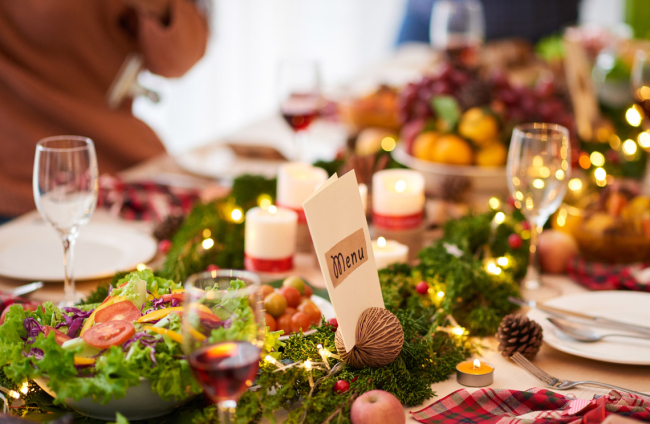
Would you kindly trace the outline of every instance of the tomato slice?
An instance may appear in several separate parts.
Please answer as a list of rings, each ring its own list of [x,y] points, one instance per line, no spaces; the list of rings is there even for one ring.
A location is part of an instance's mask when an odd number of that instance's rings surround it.
[[[99,323],[111,321],[130,321],[128,322],[136,321],[142,315],[139,309],[129,300],[125,300],[113,304],[98,311],[95,316],[95,323]]]
[[[54,332],[55,336],[54,336],[56,343],[60,346],[65,342],[69,340],[71,340],[71,338],[64,333],[50,326],[45,325],[44,327],[43,325],[45,337],[49,337],[47,336],[51,333],[49,332]]]
[[[135,334],[135,329],[132,323],[127,321],[108,321],[96,325],[92,327],[82,335],[83,340],[91,346],[101,349],[105,349],[115,345],[121,345]]]
[[[164,304],[165,303],[170,302],[175,299],[179,300],[179,301],[183,302],[185,297],[184,293],[170,293],[172,294],[167,294],[163,295],[159,298],[163,299]]]
[[[208,321],[209,322],[213,323],[217,323],[221,321],[216,315],[197,309],[195,309],[191,312],[198,315],[200,320]],[[184,311],[178,311],[177,313],[182,317]]]

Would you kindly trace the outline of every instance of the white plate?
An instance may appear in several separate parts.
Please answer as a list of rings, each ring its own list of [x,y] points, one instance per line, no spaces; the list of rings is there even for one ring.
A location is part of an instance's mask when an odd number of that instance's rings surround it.
[[[325,319],[328,320],[335,317],[335,313],[332,304],[324,298],[315,295],[311,295],[311,300],[320,310]],[[303,333],[306,335],[314,334],[317,330],[312,329]],[[284,335],[280,337],[280,341],[288,340],[291,335]]]
[[[94,402],[92,398],[84,398],[78,401],[67,399],[66,403],[69,407],[83,415],[97,419],[109,421],[115,421],[116,413],[119,412],[130,421],[150,419],[171,413],[177,407],[190,400],[193,396],[183,400],[174,400],[164,401],[155,393],[151,390],[151,384],[148,379],[141,378],[141,385],[130,387],[126,390],[126,396],[116,400],[114,399],[105,404]],[[48,378],[37,378],[33,380],[47,393],[54,397],[56,396],[55,392],[47,386]]]
[[[595,343],[586,343],[573,340],[564,335],[546,320],[547,314],[533,309],[528,312],[528,316],[540,324],[544,331],[544,341],[551,346],[561,351],[578,356],[606,362],[635,365],[650,365],[650,341],[621,338],[607,338]],[[564,309],[641,325],[648,325],[650,314],[648,307],[650,303],[650,293],[626,291],[597,291],[565,296],[546,301],[545,304]],[[618,330],[594,327],[600,334],[615,333],[624,333]]]
[[[489,167],[449,165],[431,162],[415,158],[407,153],[404,148],[403,143],[399,143],[392,153],[393,158],[398,162],[410,168],[421,172],[425,178],[425,188],[427,192],[435,194],[439,192],[439,187],[446,177],[450,176],[467,177],[471,182],[471,191],[475,193],[487,193],[494,195],[508,193],[507,179],[505,167]]]
[[[140,263],[147,263],[157,252],[157,243],[150,235],[126,225],[117,223],[91,223],[80,228],[80,234],[75,247],[74,276],[76,280],[87,280],[109,277],[120,271],[131,271]],[[62,243],[55,229],[42,222],[25,222],[0,226],[0,275],[15,279],[37,281],[37,280],[59,282],[64,280]]]

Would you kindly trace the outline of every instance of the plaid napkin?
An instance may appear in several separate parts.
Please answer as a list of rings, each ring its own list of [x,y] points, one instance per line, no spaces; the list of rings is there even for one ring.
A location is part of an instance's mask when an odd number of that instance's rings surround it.
[[[414,419],[422,423],[431,424],[435,423],[452,424],[480,423],[493,424],[511,424],[586,423],[590,424],[601,423],[608,415],[617,414],[638,420],[650,422],[650,401],[635,395],[613,390],[606,396],[595,396],[593,400],[577,399],[572,395],[563,395],[539,388],[533,388],[527,391],[521,391],[502,389],[481,389],[471,393],[464,389],[459,390],[417,412],[411,412]]]
[[[569,276],[575,281],[591,290],[621,290],[650,291],[650,285],[644,275],[647,264],[625,265],[612,265],[595,262],[589,262],[579,256],[577,256],[569,261],[567,269]]]
[[[115,215],[127,220],[151,220],[160,222],[168,215],[188,214],[194,204],[200,198],[200,190],[194,188],[176,187],[148,181],[126,183],[119,179],[108,175],[102,175],[99,179],[98,207],[109,209]]]

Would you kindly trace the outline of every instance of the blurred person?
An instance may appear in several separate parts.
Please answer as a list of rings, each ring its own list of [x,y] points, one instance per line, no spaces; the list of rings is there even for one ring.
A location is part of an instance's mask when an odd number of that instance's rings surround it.
[[[564,27],[575,24],[578,17],[578,8],[581,0],[480,0],[483,6],[485,18],[485,35],[487,41],[504,38],[513,37],[526,39],[533,43],[544,37],[560,30]],[[398,45],[409,42],[419,42],[430,43],[430,23],[432,8],[435,0],[408,0],[397,42]]]
[[[165,151],[163,144],[153,130],[132,114],[132,99],[126,99],[116,110],[109,110],[106,101],[107,92],[129,53],[138,52],[143,56],[145,69],[164,77],[181,77],[204,55],[208,37],[207,8],[190,0],[13,0],[0,2],[0,223],[34,208],[32,189],[32,174],[36,143],[42,138],[55,135],[79,135],[91,138],[95,143],[100,173],[114,173]]]

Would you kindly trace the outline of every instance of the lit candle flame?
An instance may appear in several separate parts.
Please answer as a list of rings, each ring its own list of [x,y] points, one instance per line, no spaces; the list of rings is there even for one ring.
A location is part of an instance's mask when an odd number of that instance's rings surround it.
[[[481,363],[479,359],[475,359],[473,362],[473,369],[479,369],[481,367]]]
[[[386,239],[383,237],[379,237],[377,241],[377,245],[380,247],[385,247],[386,245]]]
[[[400,180],[395,184],[395,188],[397,192],[404,192],[406,188],[406,183],[404,180]]]

